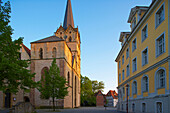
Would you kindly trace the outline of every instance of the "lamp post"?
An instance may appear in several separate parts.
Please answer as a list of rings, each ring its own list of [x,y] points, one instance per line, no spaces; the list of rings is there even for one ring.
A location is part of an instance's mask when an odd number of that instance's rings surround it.
[[[129,86],[127,83],[126,88],[126,93],[127,97],[126,95],[127,99],[127,103],[126,107],[127,113],[128,113],[128,92],[129,94],[128,90]]]

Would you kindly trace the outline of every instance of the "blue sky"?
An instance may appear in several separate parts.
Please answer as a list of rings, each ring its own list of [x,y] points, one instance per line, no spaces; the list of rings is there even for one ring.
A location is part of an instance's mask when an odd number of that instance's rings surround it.
[[[116,90],[117,84],[117,65],[115,59],[118,53],[121,48],[120,44],[118,40],[119,38],[120,32],[125,31],[130,31],[130,24],[127,23],[127,21],[131,8],[138,5],[149,6],[152,0],[71,0],[72,2],[73,15],[75,26],[79,27],[81,38],[81,61],[82,59],[81,68],[81,73],[83,76],[87,76],[92,80],[104,81],[105,85],[105,93],[111,90]],[[24,44],[30,49],[30,42],[38,40],[53,35],[53,34],[62,23],[63,25],[66,4],[66,0],[11,0],[12,13],[11,14],[11,25],[14,30],[13,39],[17,39],[19,37],[24,37]],[[1,0],[4,2],[5,0]]]

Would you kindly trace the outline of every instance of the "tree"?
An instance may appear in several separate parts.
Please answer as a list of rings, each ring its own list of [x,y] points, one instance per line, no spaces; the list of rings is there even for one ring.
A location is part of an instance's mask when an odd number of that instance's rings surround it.
[[[92,81],[92,89],[93,93],[97,93],[100,89],[103,93],[104,86],[104,82],[103,81],[97,82],[99,81],[96,80]]]
[[[55,111],[55,99],[64,99],[64,98],[68,93],[67,88],[65,84],[67,83],[66,79],[64,77],[60,76],[60,72],[59,68],[56,63],[56,59],[53,59],[53,61],[48,72],[46,70],[44,76],[44,78],[43,76],[40,82],[39,90],[41,93],[41,97],[48,99],[48,98],[52,98],[53,102],[53,111]]]
[[[96,105],[96,100],[95,93],[99,92],[97,91],[99,90],[103,91],[104,87],[104,83],[102,81],[100,82],[96,81],[98,80],[91,81],[88,77],[84,76],[86,77],[81,76],[81,104],[87,106],[92,106]]]
[[[35,74],[31,74],[30,70],[27,69],[29,65],[29,61],[19,59],[20,55],[19,49],[20,50],[23,39],[24,38],[20,38],[16,40],[12,41],[12,39],[11,35],[13,34],[13,30],[9,24],[10,22],[10,16],[11,10],[10,3],[9,1],[2,5],[2,2],[0,2],[0,91],[6,92],[7,88],[9,93],[16,93],[20,90],[18,89],[22,89],[25,91],[30,91],[30,88],[35,88],[37,84],[33,81],[32,77],[33,78]]]

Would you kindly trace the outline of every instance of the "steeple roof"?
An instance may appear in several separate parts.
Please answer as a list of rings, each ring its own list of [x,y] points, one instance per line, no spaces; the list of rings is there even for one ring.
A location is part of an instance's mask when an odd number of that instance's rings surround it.
[[[74,24],[73,15],[72,11],[71,0],[68,0],[67,3],[65,14],[64,22],[63,27],[64,29],[68,29],[67,28],[70,24],[74,29]]]

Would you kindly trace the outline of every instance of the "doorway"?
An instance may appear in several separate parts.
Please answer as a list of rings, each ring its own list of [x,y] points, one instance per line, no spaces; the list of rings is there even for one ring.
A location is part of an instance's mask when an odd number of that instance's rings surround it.
[[[8,89],[7,91],[6,89],[5,96],[5,108],[10,108],[11,106],[11,94]]]

